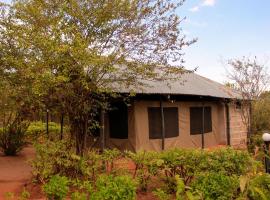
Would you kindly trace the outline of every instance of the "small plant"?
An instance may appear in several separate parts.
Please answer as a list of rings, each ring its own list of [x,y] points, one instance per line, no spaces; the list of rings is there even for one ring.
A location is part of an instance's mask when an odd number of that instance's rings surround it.
[[[55,175],[56,176],[52,176],[48,183],[46,183],[43,187],[43,189],[46,195],[49,200],[63,200],[66,196],[69,190],[69,185],[68,187],[69,182],[68,178],[63,176]]]
[[[185,185],[183,180],[182,180],[177,174],[175,178],[176,184],[176,200],[199,200],[203,199],[200,194],[200,193],[196,191],[197,192],[191,192],[191,188],[186,186]],[[196,194],[197,193],[199,194]]]
[[[171,195],[164,191],[165,190],[160,189],[155,189],[157,190],[153,191],[153,194],[160,200],[167,200],[171,199]]]
[[[161,158],[163,161],[162,169],[163,168],[165,173],[165,177],[164,179],[168,192],[172,193],[176,192],[176,183],[175,178],[178,174],[181,177],[184,182],[185,185],[188,185],[192,179],[193,179],[195,174],[200,168],[201,163],[204,163],[206,159],[206,153],[201,151],[195,150],[174,149],[170,149],[161,153]]]
[[[135,170],[133,176],[133,178],[137,178],[141,190],[145,192],[148,188],[148,185],[151,180],[152,176],[158,175],[157,174],[161,168],[163,162],[164,161],[159,158],[159,154],[155,152],[152,152],[140,151],[136,153],[128,152],[126,152],[126,156],[132,160],[135,164]]]
[[[102,160],[105,161],[106,165],[106,168],[108,172],[113,172],[114,170],[114,162],[118,159],[120,158],[121,154],[121,153],[118,149],[114,149],[110,150],[111,149],[105,149],[103,153],[102,154]]]
[[[224,200],[233,199],[237,194],[237,192],[239,185],[238,177],[232,176],[227,176],[222,173],[209,173],[205,174],[201,174],[197,176],[194,182],[192,182],[191,187],[194,193],[200,191],[203,195],[203,199],[208,200],[214,200],[212,199],[219,200]]]
[[[117,176],[115,177],[111,175],[107,176],[106,175],[102,175],[97,179],[96,186],[96,193],[95,191],[91,197],[90,195],[90,199],[95,200],[124,200],[122,199],[129,200],[135,200],[136,194],[136,184],[132,179],[131,177],[127,176]]]
[[[72,193],[71,198],[71,200],[87,200],[88,198],[87,199],[87,194],[85,193],[80,192],[76,191],[77,192]]]
[[[246,176],[241,176],[240,179],[240,184],[241,196],[246,199],[255,200],[268,200],[270,196],[270,175],[268,174],[254,174],[256,175]]]
[[[9,156],[13,156],[15,155],[22,150],[22,148],[26,146],[26,144],[27,144],[25,135],[28,125],[28,123],[24,121],[22,121],[19,117],[15,117],[15,119],[10,119],[5,127],[3,127],[0,131],[0,149],[5,155]]]
[[[28,200],[30,197],[30,193],[24,188],[20,195],[19,200]]]
[[[4,195],[5,200],[13,200],[15,196],[14,193],[10,192],[6,192]]]

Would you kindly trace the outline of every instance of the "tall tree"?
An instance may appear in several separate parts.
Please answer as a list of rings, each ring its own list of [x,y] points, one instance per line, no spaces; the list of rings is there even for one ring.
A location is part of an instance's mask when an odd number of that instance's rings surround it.
[[[179,27],[181,20],[174,11],[183,4],[184,0],[16,0],[3,10],[0,21],[0,40],[2,51],[0,58],[0,64],[4,69],[6,76],[16,76],[24,81],[16,85],[29,84],[27,87],[35,98],[49,109],[56,106],[61,108],[68,116],[71,124],[71,131],[76,140],[77,152],[81,153],[85,145],[84,140],[92,120],[92,115],[104,102],[105,94],[113,94],[116,88],[123,87],[132,91],[132,87],[138,87],[144,84],[145,79],[155,80],[159,79],[178,78],[183,72],[182,48],[191,44],[196,40],[186,41]]]
[[[232,59],[228,61],[227,77],[230,81],[231,85],[235,89],[236,89],[240,92],[243,99],[241,112],[242,120],[249,129],[249,136],[251,133],[251,113],[252,115],[251,102],[253,100],[257,100],[260,96],[269,86],[269,75],[267,71],[267,67],[259,62],[256,57],[253,58],[243,57],[239,59]]]

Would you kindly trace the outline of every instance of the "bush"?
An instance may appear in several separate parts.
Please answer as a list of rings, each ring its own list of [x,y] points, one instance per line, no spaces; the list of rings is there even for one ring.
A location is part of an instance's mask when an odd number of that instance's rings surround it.
[[[43,182],[52,176],[57,174],[71,178],[89,179],[95,182],[97,176],[102,170],[102,155],[99,154],[97,150],[93,150],[86,152],[83,156],[79,156],[75,154],[75,150],[73,145],[68,141],[64,140],[60,141],[50,141],[48,140],[42,144],[35,144],[36,153],[36,157],[32,162],[33,174],[39,182]]]
[[[16,119],[12,122],[8,123],[8,125],[0,130],[0,149],[5,155],[9,156],[13,156],[15,155],[22,150],[22,148],[26,146],[27,142],[26,141],[26,136],[25,138],[27,128],[29,123],[21,121],[17,119]]]
[[[152,152],[140,151],[136,153],[128,152],[126,152],[126,157],[132,160],[135,164],[135,170],[133,175],[134,179],[136,177],[139,183],[141,191],[147,191],[149,182],[151,181],[151,177],[157,175],[164,161],[159,158],[159,154],[156,152]]]
[[[48,183],[46,183],[43,187],[43,189],[46,195],[49,200],[61,200],[65,198],[66,197],[69,190],[69,185],[68,187],[69,182],[68,178],[63,176],[64,177],[62,177],[58,175],[54,175],[56,176],[52,176]]]
[[[169,189],[171,189],[175,188],[175,176],[178,175],[183,179],[185,184],[187,184],[191,181],[195,174],[197,170],[199,170],[200,165],[205,162],[206,156],[204,152],[200,150],[194,150],[176,149],[173,149],[165,151],[161,154],[161,159],[163,160],[163,164],[162,166],[165,171],[166,178],[167,184],[171,185]]]
[[[115,161],[121,157],[122,156],[120,151],[117,149],[105,149],[103,153],[102,154],[102,159],[106,164],[106,168],[108,172],[114,172],[114,165]]]
[[[41,121],[34,121],[36,122],[31,122],[27,130],[27,138],[31,141],[36,141],[42,139],[43,141],[46,137],[47,139],[46,127],[46,123],[45,123]],[[52,139],[56,140],[60,138],[61,127],[60,124],[58,124],[54,122],[49,122],[48,127],[49,125],[49,133],[50,139]],[[63,133],[64,131],[64,134],[67,130],[67,127],[64,127]]]
[[[235,176],[229,176],[225,175],[222,173],[209,173],[205,174],[199,174],[191,184],[191,189],[192,187],[193,192],[197,192],[202,193],[203,197],[203,199],[208,200],[214,200],[212,199],[219,200],[225,200],[232,199],[237,195],[237,191],[239,187],[239,182],[237,177]]]
[[[189,185],[196,175],[202,173],[222,173],[229,176],[239,176],[246,173],[250,170],[253,165],[252,160],[250,156],[247,152],[243,151],[234,150],[230,148],[225,148],[212,151],[191,150],[179,149],[173,149],[162,152],[160,157],[163,161],[162,167],[160,168],[164,169],[165,175],[165,181],[167,188],[168,192],[175,192],[176,186],[175,176],[178,175],[183,179],[185,185]]]
[[[252,102],[252,109],[253,107],[252,114],[252,123],[253,131],[257,132],[261,132],[266,130],[270,130],[270,120],[269,122],[270,114],[270,93],[268,92],[264,93],[263,93],[258,100]]]
[[[171,195],[169,194],[165,191],[161,189],[155,189],[157,190],[153,191],[153,194],[160,200],[167,200],[171,199]]]
[[[117,176],[115,177],[111,175],[107,176],[106,175],[102,175],[97,179],[96,186],[97,191],[93,193],[93,194],[90,199],[95,200],[124,200],[122,199],[129,200],[135,200],[136,194],[136,184],[132,179],[131,177],[127,176]]]
[[[252,200],[262,200],[269,199],[270,195],[270,175],[268,174],[261,174],[263,175],[258,175],[251,179],[248,188],[248,197]]]
[[[82,193],[77,191],[73,193],[72,192],[71,199],[72,200],[87,200],[87,194],[86,193]]]
[[[206,153],[207,159],[199,165],[199,172],[213,172],[222,173],[229,176],[237,175],[238,176],[245,174],[252,169],[253,165],[253,161],[251,157],[247,151],[235,150],[231,148],[221,148],[223,149],[219,149],[209,152]]]

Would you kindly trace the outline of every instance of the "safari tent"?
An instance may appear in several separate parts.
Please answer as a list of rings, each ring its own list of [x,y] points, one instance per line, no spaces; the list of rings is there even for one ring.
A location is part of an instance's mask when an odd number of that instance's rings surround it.
[[[133,151],[146,150],[160,151],[164,149],[175,148],[209,148],[221,145],[230,145],[236,147],[245,147],[247,139],[248,128],[243,121],[241,115],[241,96],[235,91],[226,87],[223,85],[193,73],[187,73],[178,81],[173,81],[169,85],[165,82],[160,81],[148,82],[148,86],[140,89],[134,89],[135,95],[128,104],[120,101],[112,103],[112,110],[103,115],[103,137],[100,137],[100,144],[107,148],[117,148],[121,150],[129,150]],[[129,92],[125,89],[120,89],[119,92],[124,94]]]

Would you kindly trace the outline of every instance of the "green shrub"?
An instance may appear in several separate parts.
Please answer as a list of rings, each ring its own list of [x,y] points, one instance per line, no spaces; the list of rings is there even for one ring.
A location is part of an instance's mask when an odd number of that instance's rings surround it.
[[[135,200],[136,196],[136,184],[132,179],[131,177],[127,176],[117,176],[115,177],[111,175],[107,176],[108,175],[102,175],[97,179],[96,186],[97,191],[93,193],[93,194],[90,199],[95,200],[124,200],[122,199],[129,200]]]
[[[117,149],[105,149],[103,153],[102,154],[102,158],[101,158],[106,164],[106,168],[109,172],[113,172],[114,170],[114,165],[115,161],[121,157],[121,152]]]
[[[87,194],[86,193],[75,191],[77,192],[72,193],[71,198],[71,200],[87,200],[88,198],[87,199]]]
[[[17,199],[22,200],[28,200],[30,197],[30,193],[24,188],[20,195],[21,196]]]
[[[203,199],[199,192],[198,191],[192,192],[190,187],[187,187],[184,183],[183,179],[180,178],[179,175],[176,175],[175,179],[176,183],[176,200],[199,200]]]
[[[21,121],[17,119],[13,120],[15,121],[10,122],[4,127],[1,129],[0,130],[0,151],[2,151],[5,155],[9,156],[13,156],[15,155],[22,150],[22,148],[26,146],[27,142],[26,141],[26,136],[25,138],[27,128],[29,123]]]
[[[175,149],[174,149],[169,150],[165,151],[161,154],[161,160],[162,158],[163,162],[162,168],[164,169],[166,177],[165,180],[167,187],[168,185],[168,190],[171,192],[175,192],[176,187],[175,176],[178,175],[182,178],[185,184],[189,184],[189,183],[193,178],[195,174],[199,169],[201,164],[206,162],[206,155],[204,151],[198,150]]]
[[[215,172],[217,173],[212,173],[202,174],[198,175],[195,179],[191,184],[191,189],[192,187],[193,192],[197,192],[202,193],[204,199],[207,200],[225,200],[232,199],[236,196],[239,185],[238,177],[234,176],[229,176],[222,174],[224,173],[219,173]]]
[[[34,121],[36,122],[31,122],[27,130],[27,138],[31,141],[35,141],[47,138],[46,127],[46,123],[45,123],[41,121]],[[49,122],[48,126],[49,128],[49,135],[50,139],[56,140],[60,138],[61,127],[60,124],[58,124],[54,122]],[[64,127],[63,133],[67,132],[67,127]]]
[[[68,178],[63,176],[55,175],[56,176],[52,176],[48,183],[46,183],[43,187],[43,189],[46,195],[49,200],[61,200],[65,198],[66,197],[69,190],[69,185],[68,187],[69,182]]]
[[[72,178],[85,177],[83,176],[89,177],[92,172],[93,167],[91,161],[89,157],[83,157],[76,155],[72,145],[67,141],[64,140],[55,142],[51,141],[47,141],[42,144],[35,144],[36,153],[36,157],[32,162],[33,171],[33,175],[41,182],[49,178],[53,175],[59,174],[65,176]]]
[[[157,175],[164,161],[159,158],[159,154],[156,152],[152,152],[140,151],[136,153],[128,152],[126,152],[126,157],[132,160],[135,164],[135,170],[133,175],[134,179],[136,177],[139,183],[140,189],[143,191],[147,191],[149,182],[151,181],[152,176],[153,176]]]
[[[230,176],[235,175],[239,176],[245,174],[252,169],[253,163],[254,162],[251,157],[247,151],[235,150],[231,148],[221,148],[223,149],[219,149],[212,151],[206,153],[207,158],[204,162],[200,163],[199,168],[200,171],[211,172],[223,173],[226,175]]]
[[[171,195],[169,194],[165,191],[161,189],[157,189],[153,191],[153,194],[160,200],[167,200],[171,199]]]
[[[248,197],[252,200],[268,200],[270,197],[270,175],[268,174],[261,174],[263,175],[258,175],[251,179],[248,188]]]

